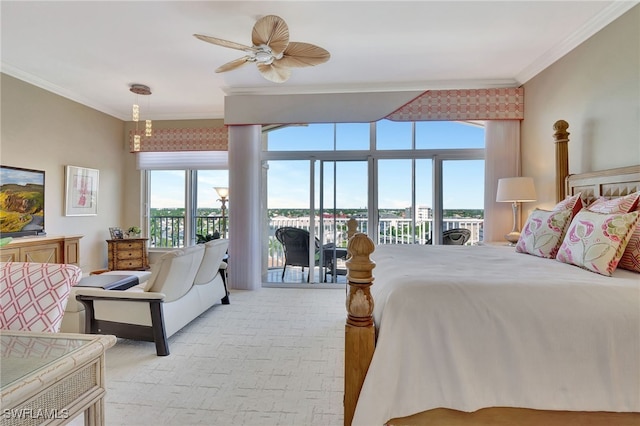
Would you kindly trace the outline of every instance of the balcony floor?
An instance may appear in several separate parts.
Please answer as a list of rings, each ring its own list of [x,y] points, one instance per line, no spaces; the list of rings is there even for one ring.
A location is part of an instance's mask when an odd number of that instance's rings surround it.
[[[319,272],[320,268],[316,267],[313,272],[314,273],[315,283],[307,283],[307,277],[309,269],[305,267],[304,274],[301,267],[294,267],[288,266],[283,281],[282,278],[282,268],[270,268],[267,273],[262,285],[264,287],[281,287],[304,288],[340,288],[345,286],[346,282],[346,276],[337,274],[337,282],[320,282]],[[332,276],[328,274],[328,279],[332,280]]]

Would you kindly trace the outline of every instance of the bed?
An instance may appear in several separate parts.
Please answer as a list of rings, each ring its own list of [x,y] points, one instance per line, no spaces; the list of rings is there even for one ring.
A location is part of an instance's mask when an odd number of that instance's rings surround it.
[[[345,332],[345,425],[438,425],[640,425],[640,273],[617,268],[610,277],[558,261],[516,252],[514,248],[502,245],[464,246],[376,246],[365,234],[356,234],[349,241],[347,316]],[[580,193],[585,206],[600,196],[616,198],[640,191],[640,165],[569,176],[567,156],[568,124],[561,120],[555,124],[557,200]]]

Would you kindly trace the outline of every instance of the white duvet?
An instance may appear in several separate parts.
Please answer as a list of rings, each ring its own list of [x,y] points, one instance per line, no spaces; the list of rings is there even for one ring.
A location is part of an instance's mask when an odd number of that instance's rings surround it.
[[[387,420],[439,407],[470,411],[486,407],[518,407],[551,410],[603,411],[640,411],[640,274],[619,269],[607,277],[556,261],[518,253],[513,248],[494,246],[445,246],[379,245],[371,257],[376,263],[372,292],[375,302],[374,313],[378,334],[375,353],[361,392],[353,425],[381,425]]]

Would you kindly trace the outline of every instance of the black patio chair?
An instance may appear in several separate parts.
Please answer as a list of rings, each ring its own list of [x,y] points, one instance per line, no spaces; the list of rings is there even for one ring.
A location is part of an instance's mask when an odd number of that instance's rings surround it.
[[[442,245],[465,245],[469,240],[471,236],[471,232],[469,229],[461,228],[455,228],[444,231],[442,237]],[[430,238],[425,244],[432,244],[432,240]]]
[[[275,237],[283,246],[285,258],[285,263],[283,267],[282,278],[283,282],[287,266],[300,266],[304,274],[304,267],[309,267],[309,241],[310,235],[308,231],[303,229],[292,227],[283,227],[275,230]],[[323,266],[325,269],[325,282],[328,274],[335,274],[341,272],[336,270],[332,253],[335,247],[334,243],[328,243],[323,246]],[[319,266],[320,254],[320,242],[316,237],[315,242],[315,252],[314,256],[315,262],[314,266]],[[336,249],[337,254],[337,258],[346,257],[346,249]],[[310,267],[307,281],[310,282],[310,277],[312,269]]]

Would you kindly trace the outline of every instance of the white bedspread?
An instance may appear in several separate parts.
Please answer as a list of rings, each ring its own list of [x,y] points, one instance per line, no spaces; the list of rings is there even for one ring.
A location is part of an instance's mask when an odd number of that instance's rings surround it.
[[[513,248],[494,246],[377,246],[372,258],[378,265],[373,271],[376,278],[372,287],[375,303],[374,314],[378,331],[377,346],[356,409],[353,425],[381,425],[387,420],[439,407],[468,411],[494,406],[558,410],[595,411],[640,411],[640,275],[619,269],[609,278],[552,260],[516,253]]]

